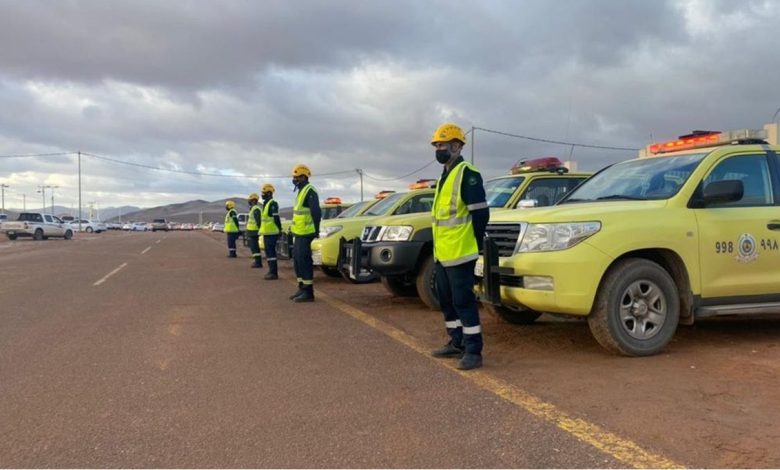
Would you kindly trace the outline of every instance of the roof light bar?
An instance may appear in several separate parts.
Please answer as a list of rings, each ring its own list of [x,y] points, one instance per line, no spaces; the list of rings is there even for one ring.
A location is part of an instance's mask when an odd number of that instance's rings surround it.
[[[409,184],[408,188],[411,190],[418,189],[424,189],[433,188],[436,186],[437,180],[433,179],[421,179],[413,183]]]
[[[752,129],[744,129],[727,132],[713,131],[694,131],[690,134],[684,135],[675,140],[651,144],[647,148],[647,152],[651,154],[661,154],[691,149],[712,147],[726,145],[737,142],[754,141],[763,141],[767,139],[767,129],[762,129],[758,130]]]

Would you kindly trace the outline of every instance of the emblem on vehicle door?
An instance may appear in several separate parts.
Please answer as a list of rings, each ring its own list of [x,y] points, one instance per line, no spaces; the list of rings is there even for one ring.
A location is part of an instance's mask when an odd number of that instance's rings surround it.
[[[747,263],[754,261],[758,258],[757,247],[756,241],[752,235],[744,232],[739,238],[738,245],[738,253],[735,259],[740,262]]]

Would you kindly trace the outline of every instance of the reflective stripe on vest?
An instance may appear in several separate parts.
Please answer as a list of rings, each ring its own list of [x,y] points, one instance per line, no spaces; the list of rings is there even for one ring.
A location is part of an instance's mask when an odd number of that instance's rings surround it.
[[[315,233],[315,227],[310,208],[302,206],[310,191],[316,191],[311,184],[307,184],[305,187],[299,191],[293,210],[293,214],[291,230],[294,235],[309,235]]]
[[[470,213],[460,194],[464,172],[466,168],[477,173],[477,169],[465,161],[460,163],[452,170],[443,184],[440,179],[437,185],[432,212],[433,222],[434,258],[444,266],[456,266],[478,258],[478,246],[474,231]]]
[[[279,229],[275,222],[274,218],[270,214],[270,209],[271,203],[275,201],[271,199],[264,203],[263,209],[261,213],[261,221],[260,234],[265,235],[274,235],[279,234]]]
[[[253,213],[260,210],[259,205],[255,205],[250,208],[247,218],[247,223],[246,227],[247,231],[258,231],[259,228],[256,222]]]
[[[227,213],[225,217],[224,229],[222,230],[226,233],[235,233],[239,232],[239,229],[235,222],[233,218],[237,215],[236,211],[234,209],[230,209]]]

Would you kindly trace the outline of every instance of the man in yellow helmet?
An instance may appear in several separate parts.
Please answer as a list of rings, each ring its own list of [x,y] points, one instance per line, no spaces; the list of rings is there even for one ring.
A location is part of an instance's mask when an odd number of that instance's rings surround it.
[[[261,225],[261,210],[258,204],[259,200],[259,196],[255,193],[251,193],[248,198],[249,212],[248,211],[247,222],[245,232],[245,237],[252,253],[253,261],[252,268],[262,268],[262,260],[259,245],[259,237],[258,232]]]
[[[264,280],[273,280],[278,279],[277,257],[276,250],[277,241],[282,229],[282,225],[280,220],[278,203],[272,198],[276,188],[272,185],[267,183],[262,186],[261,193],[264,202],[261,217],[260,234],[263,236],[266,256],[268,263],[269,269],[268,273],[264,276]]]
[[[321,210],[317,191],[310,183],[311,171],[306,165],[300,164],[295,166],[292,172],[293,182],[298,192],[293,210],[293,218],[291,230],[294,237],[293,254],[294,265],[299,287],[298,291],[289,298],[296,302],[314,302],[313,277],[313,264],[311,246],[313,239],[318,237],[321,218]]]
[[[227,237],[228,253],[228,258],[236,258],[236,241],[239,235],[239,223],[236,210],[235,209],[235,204],[231,199],[225,202],[226,213],[224,223],[224,228],[223,230]]]
[[[482,178],[478,170],[462,158],[461,151],[467,141],[463,130],[455,124],[447,123],[440,126],[433,134],[431,143],[435,148],[436,160],[444,166],[443,172],[437,184],[432,213],[436,288],[450,341],[443,347],[431,352],[436,357],[460,357],[458,368],[464,370],[474,369],[482,366],[482,351],[483,343],[477,302],[473,289],[475,283],[474,268],[479,255],[489,215]]]

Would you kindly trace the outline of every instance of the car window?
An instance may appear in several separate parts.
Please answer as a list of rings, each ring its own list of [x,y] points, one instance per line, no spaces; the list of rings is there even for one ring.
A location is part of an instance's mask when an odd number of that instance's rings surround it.
[[[521,197],[521,200],[537,200],[537,207],[541,207],[553,205],[561,199],[586,178],[540,178],[531,182]]]
[[[59,218],[55,216],[54,218],[53,216],[54,221],[57,223],[63,223],[63,221]]]
[[[484,185],[486,196],[486,201],[489,207],[497,208],[506,206],[510,198],[526,178],[522,176],[518,176],[514,177],[503,177],[487,181]]]
[[[434,194],[427,193],[425,194],[419,194],[412,197],[403,203],[395,210],[394,215],[408,214],[426,212],[430,212],[432,209],[434,198]]]
[[[323,220],[331,219],[334,218],[340,214],[342,206],[332,206],[330,207],[326,207],[322,208],[321,215]]]
[[[53,223],[53,220],[51,215],[44,215],[44,217],[45,221],[49,223]]]
[[[703,187],[716,181],[735,180],[742,181],[744,188],[743,198],[738,201],[708,205],[708,207],[743,207],[772,205],[774,201],[768,163],[765,155],[743,155],[728,158],[719,163],[704,180]]]
[[[363,213],[362,216],[378,216],[385,215],[390,209],[393,206],[401,199],[407,196],[407,193],[395,193],[385,198],[374,205]]]
[[[368,201],[363,201],[355,204],[348,208],[343,211],[336,216],[336,218],[348,218],[356,216],[358,213],[370,204],[374,202],[373,200],[366,200]]]

